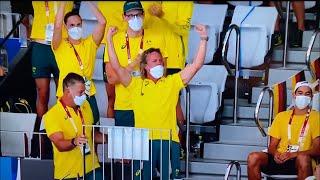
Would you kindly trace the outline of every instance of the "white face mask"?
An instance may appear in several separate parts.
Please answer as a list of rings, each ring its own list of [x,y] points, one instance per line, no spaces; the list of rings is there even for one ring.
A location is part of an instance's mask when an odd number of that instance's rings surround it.
[[[303,109],[307,107],[311,102],[311,97],[307,96],[300,95],[302,96],[296,96],[295,99],[295,106],[299,109]]]
[[[162,65],[158,65],[150,69],[150,74],[156,79],[158,79],[162,77],[164,73],[164,67]]]
[[[75,40],[79,40],[82,36],[82,28],[80,27],[73,27],[69,29],[68,30],[68,34],[71,38]]]
[[[73,98],[75,104],[79,106],[82,106],[86,99],[86,95],[84,94],[80,96],[74,96],[74,100]]]
[[[130,28],[134,31],[138,31],[142,28],[143,22],[142,23],[142,18],[137,16],[135,16],[129,20],[128,23]]]

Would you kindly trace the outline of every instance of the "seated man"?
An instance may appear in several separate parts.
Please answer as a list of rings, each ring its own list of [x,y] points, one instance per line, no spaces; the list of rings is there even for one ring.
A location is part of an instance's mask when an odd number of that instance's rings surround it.
[[[293,109],[282,112],[277,115],[274,120],[269,131],[270,141],[268,149],[268,153],[262,152],[254,152],[249,154],[248,159],[248,176],[249,180],[254,180],[261,179],[261,171],[262,171],[268,174],[297,174],[299,180],[305,179],[307,177],[312,175],[312,163],[315,160],[311,159],[320,155],[320,117],[319,112],[311,110],[310,104],[313,95],[311,86],[307,81],[303,81],[296,84],[293,94],[295,105]]]
[[[69,73],[63,80],[62,84],[63,86],[63,93],[62,97],[58,99],[57,103],[44,115],[45,128],[53,146],[54,164],[54,175],[55,179],[75,179],[83,176],[84,172],[83,165],[83,158],[85,158],[85,180],[94,179],[93,171],[95,168],[95,178],[99,180],[102,179],[102,172],[99,166],[98,158],[93,148],[93,143],[102,143],[107,137],[103,138],[103,134],[95,130],[94,137],[95,142],[92,141],[93,128],[89,127],[83,128],[83,125],[92,125],[94,121],[93,114],[89,103],[86,99],[85,90],[85,82],[82,76],[75,73]]]
[[[196,29],[200,36],[200,41],[198,51],[194,59],[193,63],[187,66],[179,72],[168,76],[164,77],[164,62],[163,57],[159,49],[154,48],[150,48],[143,52],[140,59],[141,77],[132,77],[127,69],[120,65],[114,46],[113,37],[116,33],[116,27],[110,27],[107,34],[108,52],[109,59],[112,67],[115,71],[119,78],[120,83],[130,91],[135,122],[135,127],[140,128],[146,128],[151,129],[150,137],[151,141],[151,158],[152,162],[148,161],[143,162],[143,169],[139,170],[134,169],[135,179],[139,177],[142,171],[143,179],[151,179],[151,170],[153,178],[156,174],[155,167],[160,168],[161,176],[166,178],[169,177],[169,154],[171,158],[172,178],[179,178],[180,170],[180,163],[179,158],[180,148],[177,128],[176,109],[180,90],[187,84],[202,66],[205,58],[208,37],[206,29],[204,25],[197,25]]]

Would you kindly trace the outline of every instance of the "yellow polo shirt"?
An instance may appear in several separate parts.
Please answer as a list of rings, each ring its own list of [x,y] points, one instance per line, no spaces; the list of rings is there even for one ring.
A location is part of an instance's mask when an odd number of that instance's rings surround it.
[[[59,8],[61,2],[57,1],[48,1],[49,12],[49,16],[47,18],[46,13],[46,8],[45,1],[32,1],[32,5],[34,10],[34,17],[32,26],[31,37],[33,39],[39,39],[44,40],[45,38],[45,31],[46,25],[51,23],[54,24],[56,13]],[[73,1],[67,1],[65,8],[65,14],[73,9]],[[67,37],[67,33],[66,29],[63,29],[63,37]]]
[[[160,49],[163,55],[163,57],[167,57],[167,49],[165,40],[163,35],[159,34],[155,34],[148,29],[144,29],[143,47],[143,51],[152,47]],[[127,88],[120,84],[115,84],[115,91],[116,97],[114,106],[115,110],[132,110],[131,98],[130,97],[130,92]],[[125,33],[123,30],[113,36],[114,47],[119,60],[120,65],[124,67],[128,66],[128,55],[127,53]],[[140,48],[141,36],[139,37],[129,38],[130,52],[131,56],[131,60],[134,61],[138,54]],[[109,59],[107,51],[107,47],[106,46],[104,56],[104,62],[109,62]],[[135,68],[138,70],[138,67]]]
[[[58,87],[56,95],[57,97],[61,97],[63,94],[63,88],[62,86],[63,80],[67,74],[71,72],[76,73],[87,78],[91,80],[90,97],[96,93],[96,89],[94,84],[92,78],[94,71],[96,56],[97,49],[98,47],[94,41],[91,35],[86,38],[81,40],[80,44],[74,46],[80,57],[84,68],[83,72],[80,68],[78,60],[70,43],[65,39],[61,39],[61,43],[57,49],[53,50],[55,57],[59,70],[59,78]]]
[[[159,18],[151,15],[148,10],[151,5],[158,1],[152,1],[145,3],[144,7],[146,12],[144,24],[144,27],[154,29],[155,32],[159,31],[163,31],[166,35],[165,37],[167,42],[168,53],[167,68],[176,68],[181,69],[185,67],[186,57],[188,49],[188,39],[190,27],[191,18],[193,9],[193,2],[187,1],[164,1],[161,3],[162,9],[164,13],[163,17]]]
[[[269,135],[277,139],[280,139],[280,142],[278,146],[277,151],[282,152],[280,153],[286,152],[288,145],[288,131],[287,129],[291,114],[292,114],[292,110],[288,111],[285,111],[278,114],[277,115],[274,120],[269,131]],[[320,116],[319,112],[315,111],[311,111],[311,112],[308,124],[308,128],[307,133],[304,139],[303,147],[300,147],[299,151],[303,151],[308,150],[312,148],[312,140],[320,136]],[[293,118],[291,126],[292,137],[291,141],[293,145],[297,145],[301,129],[305,120],[306,115],[295,115]]]
[[[80,116],[72,109],[74,108],[67,107],[73,119],[78,132],[76,132],[63,107],[59,100],[43,117],[47,134],[49,136],[57,132],[62,132],[65,139],[71,139],[82,134],[82,122]],[[64,152],[60,152],[52,142],[53,147],[54,161],[54,175],[55,179],[70,178],[76,178],[78,174],[79,176],[83,176],[83,156],[79,146],[69,151]],[[98,162],[98,158],[93,150],[92,133],[92,128],[85,128],[85,133],[87,137],[90,148],[90,154],[86,155],[86,174],[96,168],[100,167]],[[83,114],[86,125],[93,125],[93,117],[91,109],[89,104],[86,100],[82,107],[81,105],[81,110]]]
[[[176,114],[176,105],[178,101],[179,97],[179,92],[184,86],[183,82],[179,73],[160,78],[155,84],[152,80],[139,78],[138,77],[132,78],[132,80],[128,87],[132,93],[132,100],[133,108],[135,119],[135,127],[140,128],[146,128],[153,129],[150,133],[150,139],[159,139],[170,140],[170,134],[168,130],[172,130],[172,141],[179,142],[177,125]]]

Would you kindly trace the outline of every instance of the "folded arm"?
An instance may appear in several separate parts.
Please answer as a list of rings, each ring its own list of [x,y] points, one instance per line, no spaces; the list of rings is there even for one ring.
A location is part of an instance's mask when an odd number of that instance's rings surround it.
[[[88,3],[91,10],[95,16],[98,22],[93,31],[92,37],[93,35],[93,40],[94,40],[97,46],[99,46],[103,38],[105,30],[106,23],[106,19],[105,18],[101,12],[94,3],[90,2],[86,2]]]

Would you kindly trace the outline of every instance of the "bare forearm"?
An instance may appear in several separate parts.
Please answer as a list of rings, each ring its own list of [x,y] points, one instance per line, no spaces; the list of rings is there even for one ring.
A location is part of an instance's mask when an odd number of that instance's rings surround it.
[[[96,5],[91,2],[88,2],[90,6],[90,8],[95,16],[98,22],[93,32],[93,39],[97,45],[98,46],[99,46],[103,38],[105,30],[106,23],[106,19],[105,18],[100,11],[96,6]]]
[[[93,2],[88,2],[91,10],[95,16],[98,22],[98,24],[104,25],[105,27],[106,21],[106,20],[102,13],[101,12]]]
[[[58,10],[55,18],[54,27],[54,31],[52,39],[52,43],[53,49],[57,49],[59,47],[62,37],[63,20],[64,16],[65,3],[63,2],[61,2],[61,3]]]
[[[207,41],[205,40],[201,40],[199,44],[199,46],[197,54],[194,59],[193,63],[189,65],[181,71],[181,77],[183,81],[184,84],[188,84],[189,82],[196,73],[202,66],[204,62],[206,51],[207,45]]]
[[[69,151],[75,148],[77,146],[75,146],[71,143],[71,139],[69,140],[60,140],[56,143],[55,144],[55,145],[60,152],[62,152]]]
[[[108,51],[109,61],[111,65],[111,67],[116,71],[117,75],[118,73],[121,68],[118,58],[115,52],[114,46],[112,38],[108,38],[107,41],[108,45],[107,48],[108,46]]]

